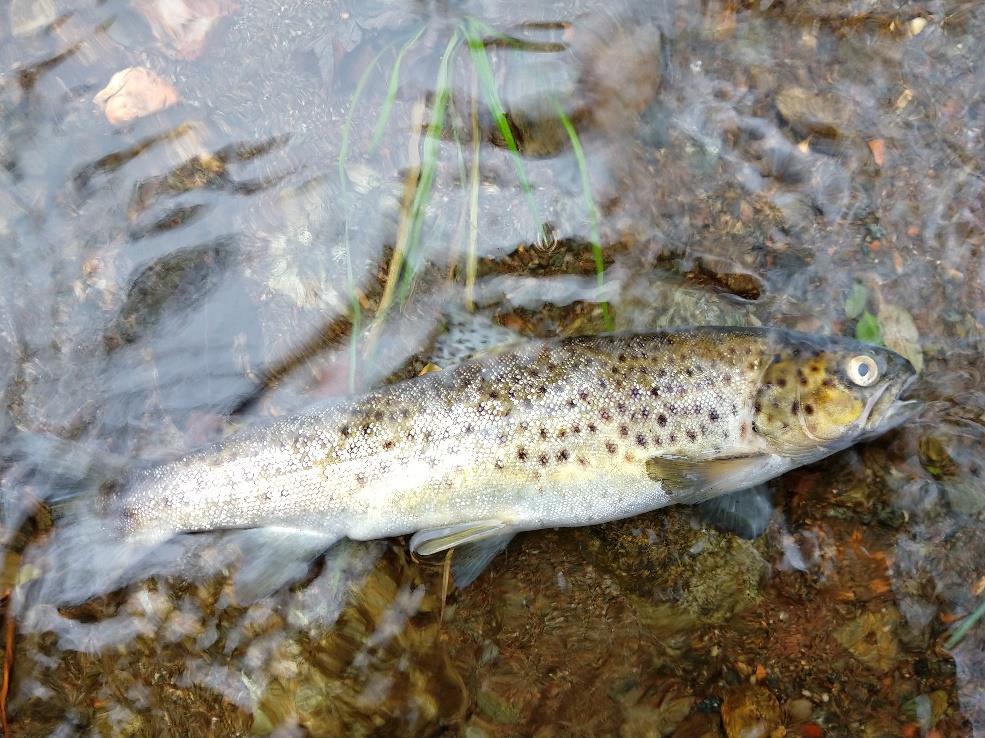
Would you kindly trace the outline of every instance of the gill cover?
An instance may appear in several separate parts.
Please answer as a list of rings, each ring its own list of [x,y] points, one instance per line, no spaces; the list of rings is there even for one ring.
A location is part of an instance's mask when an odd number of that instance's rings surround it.
[[[897,391],[912,375],[913,370],[905,359],[888,350],[846,339],[818,339],[817,343],[801,341],[785,342],[781,333],[775,353],[765,370],[753,404],[754,428],[777,452],[790,453],[816,448],[847,445],[864,432],[892,403],[880,403],[887,391],[895,401]]]

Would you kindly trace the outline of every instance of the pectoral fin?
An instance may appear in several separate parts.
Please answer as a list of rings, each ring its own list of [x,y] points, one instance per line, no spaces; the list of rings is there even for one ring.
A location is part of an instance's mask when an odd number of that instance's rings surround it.
[[[775,477],[796,465],[796,461],[772,454],[753,454],[722,459],[704,460],[690,460],[677,458],[653,457],[646,461],[646,471],[651,480],[660,482],[666,492],[672,496],[678,496],[681,503],[697,503],[719,495],[750,487]]]

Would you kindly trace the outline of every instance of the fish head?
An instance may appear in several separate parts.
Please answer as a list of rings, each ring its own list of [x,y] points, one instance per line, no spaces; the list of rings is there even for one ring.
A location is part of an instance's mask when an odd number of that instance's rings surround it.
[[[900,397],[916,376],[916,371],[906,358],[890,350],[845,338],[812,336],[793,333],[778,333],[774,342],[772,358],[767,360],[753,405],[754,431],[765,440],[774,452],[789,455],[801,455],[823,450],[830,452],[882,433],[897,425],[911,415],[915,403],[902,401]]]

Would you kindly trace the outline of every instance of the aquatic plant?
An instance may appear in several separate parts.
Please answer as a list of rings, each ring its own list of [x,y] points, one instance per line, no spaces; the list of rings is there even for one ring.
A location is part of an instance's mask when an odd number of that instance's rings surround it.
[[[369,352],[393,304],[405,305],[421,267],[427,263],[424,226],[437,175],[441,141],[449,132],[458,156],[458,173],[466,194],[458,217],[455,244],[466,241],[464,278],[466,307],[473,309],[472,297],[478,272],[479,184],[481,137],[479,121],[480,101],[512,159],[514,172],[533,221],[538,224],[537,242],[545,242],[551,233],[534,195],[521,148],[504,105],[487,48],[492,44],[513,48],[529,49],[531,43],[496,30],[478,19],[467,15],[452,31],[439,58],[432,95],[426,104],[427,116],[411,122],[410,145],[411,159],[396,237],[383,288],[369,332]],[[400,45],[388,70],[381,69],[380,60],[396,48],[395,44],[385,45],[366,66],[352,94],[344,121],[338,169],[342,188],[342,205],[345,210],[344,247],[352,323],[349,376],[350,389],[354,389],[362,318],[362,310],[355,285],[349,239],[350,194],[347,167],[350,155],[354,111],[362,100],[367,83],[374,73],[387,75],[386,93],[375,121],[367,153],[375,151],[384,137],[400,87],[402,69],[407,53],[421,42],[427,26],[421,26]],[[577,161],[598,286],[603,287],[605,270],[600,240],[600,212],[592,194],[586,157],[575,125],[556,99],[550,99],[553,112],[567,136]],[[464,122],[454,100],[453,80],[460,57],[467,60],[470,71],[468,119]],[[605,328],[612,330],[612,320],[607,302],[600,303]],[[563,44],[533,44],[536,51],[560,51],[567,47]]]

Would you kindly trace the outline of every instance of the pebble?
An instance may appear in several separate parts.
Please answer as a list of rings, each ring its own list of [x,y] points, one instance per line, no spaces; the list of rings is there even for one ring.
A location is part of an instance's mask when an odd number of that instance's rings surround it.
[[[154,113],[178,102],[179,97],[176,89],[168,82],[150,70],[142,67],[129,67],[114,74],[107,85],[92,99],[103,111],[108,121],[115,125]]]
[[[810,700],[803,698],[798,698],[790,700],[786,703],[785,708],[788,715],[793,719],[797,721],[805,721],[809,719],[813,711],[813,705]]]

